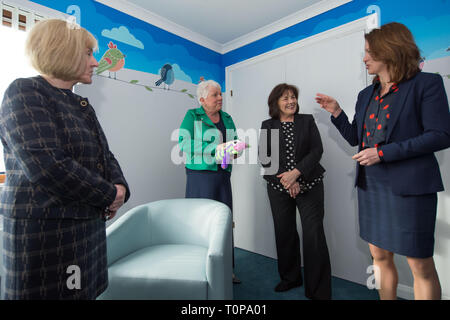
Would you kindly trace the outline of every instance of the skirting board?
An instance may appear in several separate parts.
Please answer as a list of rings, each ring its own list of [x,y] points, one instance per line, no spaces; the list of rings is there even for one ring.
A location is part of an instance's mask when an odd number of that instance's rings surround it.
[[[414,300],[414,289],[411,287],[405,285],[399,284],[397,288],[397,296],[403,299],[410,300]],[[450,297],[448,296],[443,295],[442,298],[442,300],[450,300]]]
[[[408,300],[414,300],[414,292],[413,288],[405,285],[399,284],[397,288],[397,296],[400,298]]]

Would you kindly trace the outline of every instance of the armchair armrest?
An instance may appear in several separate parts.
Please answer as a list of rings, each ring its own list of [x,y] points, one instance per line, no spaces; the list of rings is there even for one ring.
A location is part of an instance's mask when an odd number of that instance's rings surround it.
[[[224,206],[224,207],[214,213],[215,215],[214,219],[211,223],[209,232],[210,232],[209,246],[206,260],[206,275],[208,282],[208,293],[209,299],[216,300],[233,299],[232,282],[232,242],[231,213],[228,208]]]
[[[107,262],[109,266],[119,259],[147,246],[151,243],[150,239],[151,231],[149,224],[150,215],[148,213],[149,209],[147,205],[143,204],[130,210],[123,215],[116,221],[108,227],[106,231],[107,243]]]

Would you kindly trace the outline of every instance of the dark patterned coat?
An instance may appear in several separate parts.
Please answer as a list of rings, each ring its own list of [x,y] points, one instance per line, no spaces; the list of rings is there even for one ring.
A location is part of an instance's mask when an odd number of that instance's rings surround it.
[[[0,112],[0,136],[4,149],[6,176],[4,190],[0,195],[0,212],[4,217],[4,262],[6,269],[6,299],[66,299],[78,298],[93,299],[107,287],[107,278],[104,211],[114,201],[116,194],[115,184],[122,184],[127,188],[126,201],[130,195],[129,188],[118,163],[109,149],[104,133],[88,100],[66,90],[53,87],[41,76],[15,80],[6,91]],[[81,273],[81,288],[69,289],[66,282],[72,280],[69,266],[78,266]]]

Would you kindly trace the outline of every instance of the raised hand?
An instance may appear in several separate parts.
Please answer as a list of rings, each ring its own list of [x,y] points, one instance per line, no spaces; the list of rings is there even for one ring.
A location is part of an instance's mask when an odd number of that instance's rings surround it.
[[[320,104],[321,108],[322,108],[329,112],[335,117],[339,116],[342,110],[339,105],[338,103],[333,97],[319,93],[317,93],[315,99],[318,104]]]

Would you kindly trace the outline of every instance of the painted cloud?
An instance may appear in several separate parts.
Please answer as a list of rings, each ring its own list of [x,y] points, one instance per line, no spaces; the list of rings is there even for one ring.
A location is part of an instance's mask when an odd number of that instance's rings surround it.
[[[118,28],[112,28],[111,30],[105,29],[102,31],[101,35],[108,38],[125,43],[132,46],[136,47],[140,49],[144,49],[144,46],[142,42],[134,37],[125,26],[121,26]]]
[[[181,68],[178,64],[173,64],[172,66],[174,71],[175,77],[176,79],[181,80],[192,83],[192,81],[191,77],[186,74]]]

